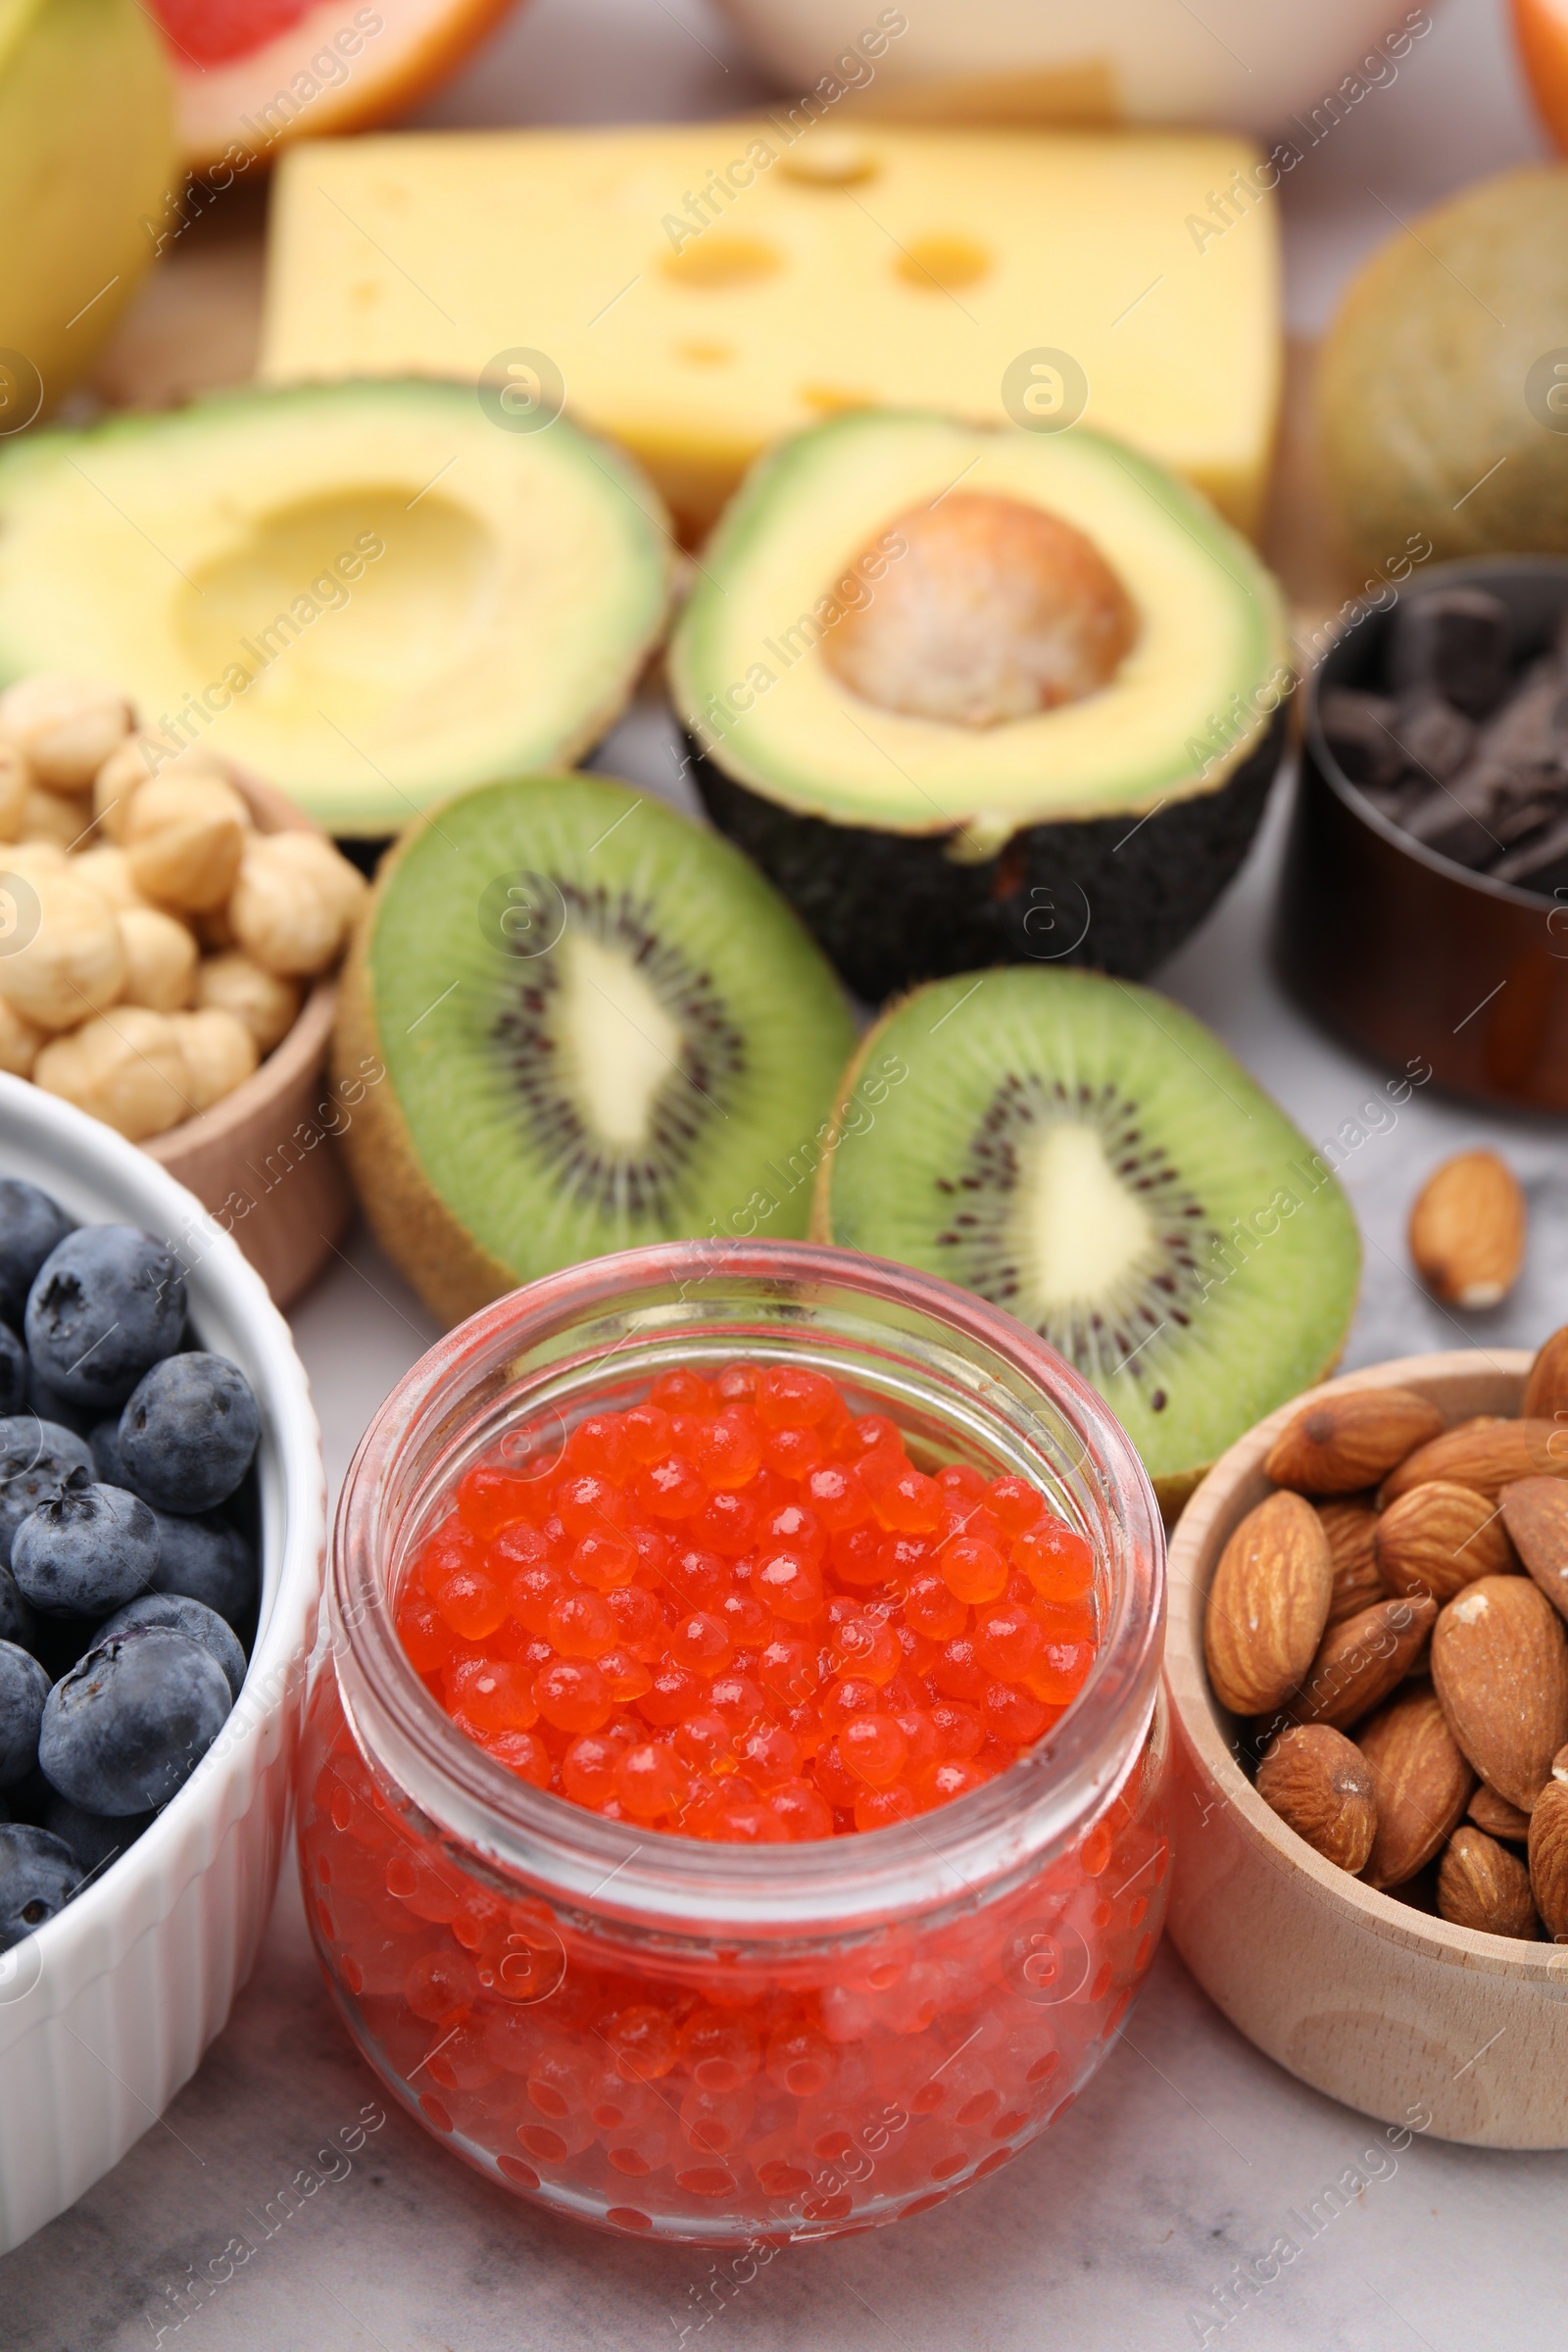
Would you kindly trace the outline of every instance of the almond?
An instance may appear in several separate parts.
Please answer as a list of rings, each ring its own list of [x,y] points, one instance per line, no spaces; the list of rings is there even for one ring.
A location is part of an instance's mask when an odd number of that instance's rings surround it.
[[[1429,1593],[1444,1602],[1483,1575],[1512,1573],[1516,1568],[1515,1555],[1496,1504],[1473,1489],[1446,1481],[1430,1481],[1403,1493],[1378,1519],[1373,1545],[1384,1588],[1395,1593]]]
[[[1372,1773],[1354,1743],[1324,1724],[1286,1729],[1273,1742],[1258,1765],[1256,1790],[1282,1820],[1321,1855],[1352,1875],[1360,1872],[1372,1847],[1378,1823]]]
[[[1399,1693],[1359,1728],[1356,1743],[1371,1770],[1377,1805],[1377,1834],[1363,1875],[1370,1886],[1386,1888],[1400,1886],[1416,1875],[1444,1845],[1462,1817],[1475,1776],[1455,1741],[1434,1691],[1424,1683]]]
[[[1529,1838],[1529,1872],[1536,1907],[1549,1936],[1556,1941],[1568,1940],[1568,1784],[1551,1778],[1543,1790],[1531,1818]]]
[[[1437,1602],[1428,1598],[1398,1597],[1374,1604],[1329,1630],[1287,1712],[1298,1723],[1324,1722],[1344,1731],[1369,1713],[1415,1666],[1438,1615]]]
[[[1518,1843],[1526,1842],[1532,1815],[1509,1803],[1482,1782],[1477,1787],[1467,1808],[1468,1819],[1492,1838]]]
[[[1293,1493],[1280,1491],[1255,1507],[1234,1530],[1217,1565],[1207,1600],[1204,1637],[1209,1675],[1220,1702],[1239,1715],[1271,1711],[1298,1687],[1312,1660],[1326,1624],[1334,1568],[1327,1536],[1311,1505]]]
[[[1297,1415],[1276,1441],[1264,1464],[1265,1475],[1277,1485],[1315,1494],[1344,1494],[1370,1486],[1398,1464],[1412,1449],[1438,1436],[1446,1426],[1440,1409],[1412,1391],[1396,1387],[1350,1391],[1325,1396]]]
[[[1529,1375],[1519,1408],[1522,1417],[1555,1419],[1560,1411],[1568,1417],[1568,1324],[1549,1336],[1538,1351]]]
[[[1373,1542],[1379,1514],[1367,1498],[1356,1496],[1329,1499],[1315,1506],[1329,1541],[1334,1569],[1328,1624],[1333,1625],[1386,1596],[1377,1566]]]
[[[1484,1416],[1456,1426],[1409,1454],[1385,1480],[1378,1499],[1383,1509],[1414,1486],[1439,1481],[1466,1486],[1495,1500],[1503,1486],[1534,1476],[1568,1476],[1568,1428],[1541,1419],[1509,1421]]]
[[[1444,1854],[1438,1873],[1438,1903],[1440,1915],[1450,1924],[1517,1939],[1536,1940],[1538,1923],[1529,1873],[1517,1857],[1477,1828],[1463,1827],[1455,1832]]]
[[[1526,1219],[1525,1199],[1511,1170],[1494,1152],[1477,1151],[1456,1155],[1437,1169],[1422,1188],[1409,1216],[1408,1241],[1411,1257],[1423,1280],[1439,1298],[1472,1310],[1495,1305],[1505,1297],[1517,1277],[1524,1253]]]
[[[1554,1478],[1529,1477],[1504,1488],[1499,1495],[1503,1522],[1527,1571],[1563,1617],[1568,1618],[1568,1484]]]
[[[1482,1779],[1507,1800],[1529,1813],[1546,1781],[1556,1752],[1568,1740],[1568,1638],[1550,1604],[1528,1578],[1491,1576],[1475,1582],[1443,1609],[1432,1640],[1432,1671],[1435,1687],[1457,1742]]]

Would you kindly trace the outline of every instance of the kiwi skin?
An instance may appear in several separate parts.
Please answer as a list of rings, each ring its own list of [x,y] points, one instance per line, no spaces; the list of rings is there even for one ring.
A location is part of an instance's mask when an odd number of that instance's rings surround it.
[[[885,1006],[879,1018],[866,1033],[841,1081],[831,1116],[831,1132],[814,1179],[808,1237],[815,1244],[834,1246],[835,1240],[831,1219],[830,1193],[833,1156],[840,1142],[850,1102],[870,1056],[893,1018],[937,984],[933,983],[910,991]],[[1183,1509],[1214,1464],[1207,1462],[1173,1474],[1150,1475],[1167,1531],[1173,1529]],[[1308,1391],[1331,1377],[1340,1362],[1345,1343],[1342,1339],[1306,1385]]]
[[[516,1287],[515,1276],[464,1229],[428,1182],[414,1152],[390,1084],[368,1086],[341,1136],[355,1187],[375,1237],[394,1263],[404,1270],[442,1328],[450,1328]],[[408,846],[439,817],[444,802],[414,821],[381,861],[372,890],[360,915],[342,973],[331,1055],[331,1077],[346,1101],[348,1085],[362,1086],[367,1065],[385,1067],[369,971],[370,946],[381,899]]]

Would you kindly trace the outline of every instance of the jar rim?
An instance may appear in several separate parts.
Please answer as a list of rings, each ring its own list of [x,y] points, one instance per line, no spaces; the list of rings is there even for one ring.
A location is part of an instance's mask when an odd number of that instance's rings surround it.
[[[330,1655],[345,1711],[363,1752],[436,1829],[504,1874],[547,1895],[657,1932],[731,1930],[748,1937],[870,1929],[892,1915],[973,1903],[1068,1845],[1111,1797],[1141,1746],[1156,1698],[1165,1600],[1164,1533],[1153,1490],[1132,1444],[1100,1395],[1031,1328],[956,1285],[851,1250],[809,1243],[696,1241],[650,1245],[587,1261],[507,1295],[440,1339],[392,1390],[360,1441],[338,1500],[329,1585]],[[466,1737],[425,1689],[396,1631],[387,1573],[396,1538],[400,1464],[419,1433],[456,1423],[480,1365],[516,1367],[530,1347],[595,1313],[673,1293],[700,1328],[705,1284],[710,1296],[847,1296],[919,1319],[993,1362],[1002,1376],[1039,1396],[1080,1445],[1080,1466],[1098,1501],[1097,1557],[1108,1538],[1116,1554],[1098,1653],[1082,1690],[1037,1745],[979,1788],[908,1821],[849,1837],[761,1845],[699,1839],[612,1820],[522,1781]]]

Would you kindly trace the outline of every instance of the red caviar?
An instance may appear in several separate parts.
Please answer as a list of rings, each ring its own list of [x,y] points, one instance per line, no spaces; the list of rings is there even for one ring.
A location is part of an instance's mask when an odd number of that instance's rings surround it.
[[[1027,1482],[956,1464],[927,1476],[884,1416],[857,1416],[832,1380],[803,1367],[739,1362],[710,1380],[692,1370],[662,1375],[642,1405],[593,1415],[574,1428],[553,1476],[525,1478],[489,1459],[471,1468],[416,1556],[397,1612],[404,1648],[435,1697],[466,1734],[530,1782],[610,1817],[706,1838],[752,1842],[851,1834],[909,1819],[981,1786],[1043,1737],[1082,1688],[1097,1649],[1091,1546]]]

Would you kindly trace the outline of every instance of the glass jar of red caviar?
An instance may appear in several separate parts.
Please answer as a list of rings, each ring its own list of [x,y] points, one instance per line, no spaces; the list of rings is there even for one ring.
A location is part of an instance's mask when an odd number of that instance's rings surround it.
[[[328,1627],[311,1691],[299,1777],[299,1846],[310,1927],[351,2034],[396,2096],[475,2168],[540,2202],[612,2230],[715,2245],[821,2236],[922,2211],[1005,2163],[1070,2105],[1104,2055],[1147,1969],[1162,1923],[1168,1859],[1158,1669],[1164,1588],[1162,1530],[1152,1491],[1130,1444],[1099,1396],[1032,1332],[964,1292],[851,1251],[798,1246],[682,1243],[596,1260],[513,1295],[451,1333],[405,1377],[363,1440],[338,1507]],[[1079,1695],[1019,1761],[937,1808],[862,1833],[760,1844],[699,1838],[598,1813],[533,1785],[468,1737],[433,1697],[399,1638],[397,1614],[416,1558],[474,1464],[502,1461],[522,1477],[549,1479],[583,1419],[636,1405],[672,1369],[715,1374],[737,1360],[825,1373],[857,1413],[886,1416],[927,1472],[957,1464],[1029,1482],[1093,1548],[1097,1652]]]

